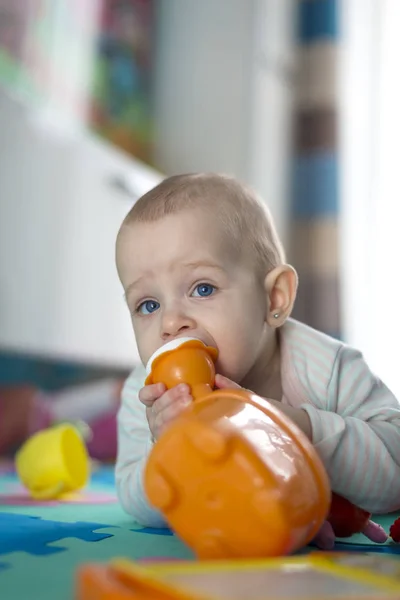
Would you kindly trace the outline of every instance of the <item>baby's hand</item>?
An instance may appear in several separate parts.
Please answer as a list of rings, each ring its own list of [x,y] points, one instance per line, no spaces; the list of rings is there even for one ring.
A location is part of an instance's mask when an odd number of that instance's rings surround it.
[[[335,545],[335,534],[331,524],[326,520],[317,535],[312,542],[320,549],[325,550],[332,550]],[[386,543],[388,536],[382,526],[370,520],[369,520],[365,528],[361,533],[375,543]]]
[[[144,386],[139,393],[139,399],[146,407],[146,412],[150,430],[156,441],[168,425],[192,402],[192,398],[190,394],[190,387],[186,384],[180,384],[166,391],[165,384],[160,383]]]
[[[240,385],[226,377],[220,374],[216,374],[215,379],[215,387],[219,389],[243,389]]]

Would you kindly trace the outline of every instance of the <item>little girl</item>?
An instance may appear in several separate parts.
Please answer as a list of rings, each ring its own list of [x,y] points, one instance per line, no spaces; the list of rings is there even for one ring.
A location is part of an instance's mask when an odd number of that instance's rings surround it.
[[[249,188],[232,178],[211,174],[171,176],[142,197],[133,207],[123,223],[117,239],[117,266],[128,304],[141,360],[144,366],[154,351],[168,341],[184,336],[195,337],[218,349],[216,386],[221,388],[239,385],[267,399],[292,419],[309,438],[324,463],[334,491],[368,511],[380,514],[400,509],[400,406],[393,394],[368,367],[360,352],[301,323],[290,318],[296,295],[297,277],[295,270],[287,264],[269,212]],[[161,434],[192,400],[189,387],[183,384],[167,391],[162,384],[144,386],[144,370],[137,369],[125,384],[118,419],[119,446],[116,473],[118,492],[123,507],[140,523],[151,526],[164,525],[162,517],[148,502],[143,487],[143,472],[149,453]]]

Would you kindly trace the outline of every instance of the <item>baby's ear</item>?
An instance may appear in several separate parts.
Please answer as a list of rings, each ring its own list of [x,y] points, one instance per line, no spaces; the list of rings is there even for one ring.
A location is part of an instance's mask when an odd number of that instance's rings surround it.
[[[291,314],[295,300],[297,291],[298,279],[297,273],[293,267],[289,265],[281,265],[268,273],[265,279],[264,284],[267,295],[267,309],[266,320],[269,326],[276,328],[281,326]]]

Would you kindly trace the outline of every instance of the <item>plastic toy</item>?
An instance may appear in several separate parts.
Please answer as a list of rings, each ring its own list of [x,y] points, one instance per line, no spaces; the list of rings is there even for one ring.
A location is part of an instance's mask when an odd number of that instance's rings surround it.
[[[27,440],[16,455],[16,471],[22,483],[34,499],[43,500],[55,499],[84,487],[88,481],[90,468],[89,458],[84,442],[76,429],[69,425],[60,425],[37,433]]]
[[[371,521],[372,514],[354,505],[346,499],[334,493],[332,495],[331,506],[327,520],[331,526],[335,537],[344,538],[350,537],[355,534],[361,533],[377,544],[382,544],[387,541],[388,535],[382,526],[375,522]]]
[[[400,543],[400,517],[394,521],[390,528],[390,536],[394,542],[399,543]]]
[[[328,479],[321,461],[309,440],[285,415],[266,400],[244,390],[213,390],[217,351],[198,340],[183,338],[161,348],[149,361],[147,383],[163,382],[169,388],[181,382],[189,383],[195,400],[158,440],[149,457],[145,474],[145,489],[151,503],[162,512],[174,531],[193,549],[199,558],[259,558],[289,554],[302,547],[312,540],[322,525],[328,513],[331,497]]]
[[[372,515],[368,512],[355,506],[346,499],[334,493],[333,492],[330,511],[328,516],[328,520],[331,524],[336,536],[342,538],[349,537],[357,533],[362,533],[368,528],[370,519]]]
[[[275,599],[286,600],[307,600],[314,598],[325,600],[336,598],[343,600],[382,600],[400,598],[400,563],[388,557],[374,556],[363,554],[328,554],[316,553],[312,555],[250,562],[244,561],[216,561],[210,562],[162,563],[139,565],[127,560],[118,560],[106,565],[84,565],[78,572],[75,600],[160,600],[224,600],[228,599],[247,600]]]

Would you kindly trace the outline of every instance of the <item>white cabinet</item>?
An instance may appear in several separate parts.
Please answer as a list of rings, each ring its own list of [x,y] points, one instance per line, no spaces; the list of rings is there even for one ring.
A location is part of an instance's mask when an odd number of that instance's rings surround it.
[[[154,186],[162,178],[158,173],[136,162],[96,139],[85,134],[57,129],[49,123],[38,120],[38,116],[2,94],[0,101],[1,154],[0,159],[0,346],[4,348],[113,366],[130,366],[138,359],[128,312],[124,302],[114,263],[114,248],[117,231],[134,198]],[[132,184],[132,198],[113,183],[115,179]]]

